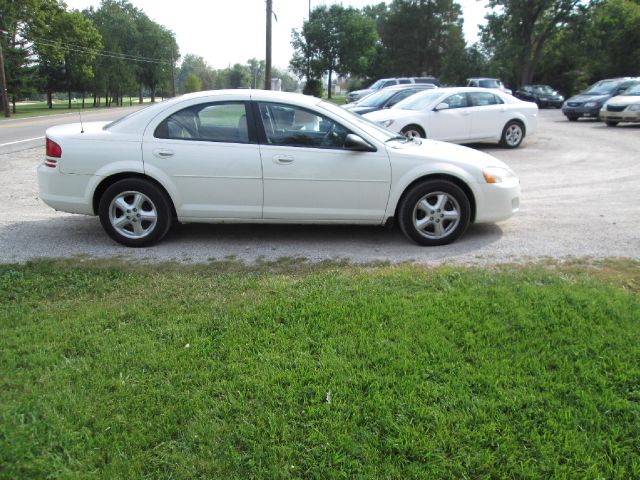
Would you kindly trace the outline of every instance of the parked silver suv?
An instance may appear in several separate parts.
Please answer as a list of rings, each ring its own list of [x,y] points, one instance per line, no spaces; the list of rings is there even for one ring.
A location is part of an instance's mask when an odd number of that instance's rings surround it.
[[[512,90],[505,87],[503,83],[500,79],[484,77],[475,77],[467,79],[466,87],[474,87],[487,88],[498,89],[508,94],[512,95]]]
[[[366,89],[352,91],[347,94],[346,99],[346,103],[351,103],[359,100],[365,96],[376,91],[389,86],[401,84],[410,84],[419,83],[423,84],[428,83],[436,86],[440,85],[438,81],[435,77],[400,77],[396,78],[387,78],[379,79]]]

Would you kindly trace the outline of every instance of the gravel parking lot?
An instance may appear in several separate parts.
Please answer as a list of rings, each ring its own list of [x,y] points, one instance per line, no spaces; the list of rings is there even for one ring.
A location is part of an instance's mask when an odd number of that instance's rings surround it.
[[[463,238],[449,246],[426,248],[411,244],[397,229],[389,230],[379,227],[240,225],[184,225],[169,234],[161,244],[147,249],[128,249],[113,242],[102,230],[97,218],[55,212],[38,199],[35,168],[41,160],[44,148],[38,147],[0,155],[0,262],[20,262],[43,257],[107,258],[116,256],[130,261],[156,261],[203,262],[233,258],[248,262],[294,257],[316,262],[347,259],[354,262],[413,262],[425,264],[489,264],[547,259],[626,257],[640,260],[640,125],[624,125],[612,128],[595,121],[568,122],[559,110],[541,110],[537,135],[526,139],[521,149],[509,150],[483,145],[474,146],[503,160],[515,170],[522,183],[521,210],[516,216],[500,224],[471,226]]]

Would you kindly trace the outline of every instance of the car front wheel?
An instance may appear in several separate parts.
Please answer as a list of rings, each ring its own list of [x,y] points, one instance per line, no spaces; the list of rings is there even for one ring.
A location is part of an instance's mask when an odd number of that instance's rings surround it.
[[[605,122],[607,126],[613,127],[617,126],[619,122],[615,121],[607,121]]]
[[[468,227],[470,220],[470,201],[462,189],[453,183],[445,180],[430,180],[416,184],[406,193],[401,202],[398,213],[400,226],[405,236],[424,246],[435,246],[449,244],[461,236]]]
[[[524,126],[520,122],[516,121],[509,121],[505,126],[503,130],[501,138],[500,143],[503,147],[510,148],[517,148],[522,142],[524,138],[525,134]]]
[[[117,242],[130,247],[143,247],[151,245],[161,240],[171,227],[172,219],[170,203],[165,193],[154,184],[142,179],[125,179],[115,183],[108,188],[101,197],[99,204],[99,215],[101,223],[106,232]]]

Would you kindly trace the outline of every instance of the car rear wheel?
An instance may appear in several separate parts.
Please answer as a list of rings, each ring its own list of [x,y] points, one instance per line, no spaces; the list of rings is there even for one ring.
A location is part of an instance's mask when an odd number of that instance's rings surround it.
[[[172,221],[170,202],[165,193],[152,183],[141,179],[125,179],[115,183],[108,188],[101,197],[99,204],[99,215],[101,223],[107,234],[117,242],[130,247],[143,247],[151,245],[161,240],[171,227]]]
[[[518,121],[509,121],[505,126],[501,138],[500,143],[503,147],[510,148],[515,148],[519,146],[522,142],[524,138],[525,134],[524,126]]]
[[[470,220],[470,203],[468,198],[461,188],[447,180],[430,180],[415,184],[404,196],[399,207],[398,218],[401,229],[408,238],[423,246],[435,246],[449,244],[461,236],[468,227]]]
[[[613,127],[617,126],[619,122],[617,121],[607,121],[605,122],[607,126]]]
[[[424,131],[420,126],[416,125],[408,125],[402,129],[400,133],[404,135],[409,138],[426,138],[426,135]]]

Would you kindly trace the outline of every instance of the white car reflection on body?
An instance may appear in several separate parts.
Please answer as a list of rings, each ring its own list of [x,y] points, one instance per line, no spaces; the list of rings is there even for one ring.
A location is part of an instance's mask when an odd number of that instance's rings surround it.
[[[456,143],[492,142],[508,148],[517,148],[527,135],[531,135],[536,130],[538,108],[534,103],[523,101],[497,90],[469,87],[456,88],[444,88],[418,93],[398,103],[391,108],[366,114],[364,116],[394,131],[408,136],[441,140]]]
[[[98,216],[105,231],[117,242],[134,247],[148,246],[162,239],[175,222],[226,223],[316,223],[385,225],[395,220],[407,237],[422,245],[447,245],[463,234],[469,223],[495,222],[508,218],[519,209],[520,184],[513,171],[501,161],[485,153],[447,143],[407,139],[328,102],[302,95],[256,90],[223,90],[190,94],[151,106],[111,123],[99,122],[56,126],[46,131],[46,155],[38,170],[40,198],[56,210]]]

